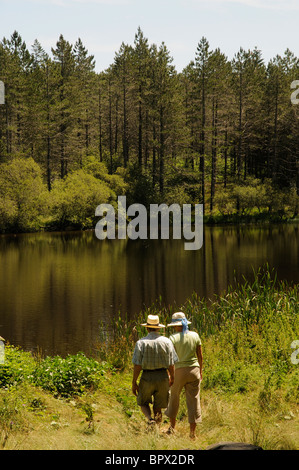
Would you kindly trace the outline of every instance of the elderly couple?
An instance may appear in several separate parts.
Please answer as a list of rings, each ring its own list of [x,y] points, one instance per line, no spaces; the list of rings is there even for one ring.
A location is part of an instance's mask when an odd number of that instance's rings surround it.
[[[170,426],[167,432],[170,433],[174,432],[179,405],[180,393],[185,388],[190,428],[190,437],[194,440],[196,424],[201,422],[200,389],[200,383],[202,379],[202,357],[201,340],[196,332],[189,331],[188,326],[191,322],[187,320],[183,312],[177,312],[172,317],[172,322],[166,326],[174,327],[175,332],[168,338],[159,334],[160,329],[166,327],[159,323],[159,317],[155,315],[148,315],[147,322],[141,325],[147,327],[148,335],[136,342],[132,361],[134,365],[132,391],[137,397],[137,403],[148,420],[149,424],[154,423],[160,423],[162,418],[162,408],[167,408],[165,414],[170,418]],[[152,418],[149,404],[153,404],[154,419]],[[142,370],[142,374],[138,385],[137,380]]]

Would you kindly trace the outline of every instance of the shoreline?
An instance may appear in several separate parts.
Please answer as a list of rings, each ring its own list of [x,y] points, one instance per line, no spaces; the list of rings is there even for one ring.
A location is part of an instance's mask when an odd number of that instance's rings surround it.
[[[218,227],[251,225],[249,226],[261,226],[280,225],[299,224],[299,217],[293,218],[283,218],[276,216],[265,217],[264,214],[259,214],[255,215],[243,215],[221,216],[203,216],[203,225],[209,227]],[[72,232],[84,233],[85,232],[95,232],[95,227],[81,228],[67,223],[65,226],[60,226],[56,225],[45,227],[39,230],[26,231],[22,231],[0,232],[0,236],[12,236],[26,234],[53,233]],[[118,228],[117,223],[115,223],[116,229]]]

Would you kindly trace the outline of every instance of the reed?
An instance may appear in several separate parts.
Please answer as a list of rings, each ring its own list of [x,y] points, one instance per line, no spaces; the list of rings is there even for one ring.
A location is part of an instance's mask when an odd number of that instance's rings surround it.
[[[132,320],[125,315],[119,315],[108,325],[103,326],[97,349],[93,358],[88,358],[81,353],[65,358],[35,358],[28,353],[8,345],[6,351],[6,363],[0,367],[0,446],[5,447],[19,432],[21,436],[36,425],[32,423],[33,417],[45,430],[45,437],[54,420],[58,429],[62,433],[59,420],[51,415],[50,425],[43,422],[50,396],[75,401],[79,404],[77,408],[85,418],[84,436],[90,436],[92,448],[98,448],[95,438],[100,433],[96,413],[94,403],[100,401],[102,411],[107,403],[114,403],[113,409],[107,405],[107,430],[116,428],[118,420],[123,420],[125,441],[120,442],[119,446],[160,446],[159,436],[150,443],[141,436],[142,417],[131,391],[132,365],[131,360],[135,342],[147,333],[141,324],[149,313],[158,314],[162,323],[167,324],[175,310],[180,309],[192,320],[191,328],[199,333],[202,340],[204,367],[202,387],[203,406],[205,413],[201,433],[208,438],[202,442],[207,445],[218,440],[246,439],[251,442],[260,444],[266,448],[294,448],[298,435],[296,430],[299,396],[299,367],[291,361],[292,342],[299,339],[299,307],[298,285],[277,280],[275,273],[266,266],[256,272],[253,282],[245,281],[230,287],[224,294],[210,299],[201,299],[195,294],[181,306],[165,306],[161,297]],[[178,417],[178,428],[183,430],[188,427],[183,399]],[[106,448],[114,448],[115,442],[108,432],[105,442]],[[60,404],[61,413],[65,413],[71,421],[74,413]],[[177,444],[175,440],[166,444],[174,449]],[[71,432],[65,437],[73,444]],[[57,407],[51,403],[47,410]],[[166,329],[165,335],[171,331]],[[108,407],[112,414],[108,415]]]
[[[169,323],[175,310],[179,309],[185,312],[187,318],[192,320],[191,328],[198,332],[203,341],[217,342],[222,348],[220,353],[223,357],[224,351],[232,358],[250,361],[255,364],[263,362],[269,364],[284,361],[285,367],[291,367],[290,356],[290,344],[299,337],[299,299],[298,284],[289,285],[284,281],[278,281],[275,272],[266,265],[254,273],[254,280],[250,282],[244,278],[243,283],[237,283],[233,286],[229,286],[226,292],[211,299],[200,298],[195,292],[182,306],[165,306],[161,298],[130,321],[126,315],[120,315],[112,321],[109,327],[109,333],[105,337],[105,341],[100,341],[98,350],[102,359],[112,360],[114,366],[122,368],[129,364],[135,342],[147,333],[141,325],[148,314],[158,314],[161,322],[165,324]],[[166,329],[165,335],[170,334],[170,330]]]

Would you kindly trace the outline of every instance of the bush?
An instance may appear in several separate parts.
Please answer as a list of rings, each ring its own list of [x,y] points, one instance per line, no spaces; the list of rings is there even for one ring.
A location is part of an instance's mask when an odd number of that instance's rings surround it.
[[[82,163],[82,168],[84,172],[91,175],[95,178],[107,184],[111,189],[117,196],[124,195],[128,187],[124,180],[125,175],[122,167],[117,169],[115,174],[110,175],[106,166],[103,162],[98,161],[95,156],[86,156]]]
[[[20,383],[30,378],[34,371],[36,366],[34,359],[30,353],[22,351],[18,348],[13,347],[9,345],[6,345],[5,350],[5,361],[3,365],[0,365],[0,387],[9,387]]]
[[[221,364],[219,366],[206,370],[203,382],[203,389],[219,389],[226,392],[235,393],[245,393],[249,391],[253,376],[257,372],[252,368],[247,366],[241,363],[237,363],[230,366],[225,365]]]
[[[2,163],[0,166],[0,231],[34,231],[41,228],[43,221],[44,213],[47,206],[47,202],[48,194],[46,186],[42,178],[42,173],[38,164],[31,158],[16,158],[8,163]]]
[[[5,349],[5,361],[3,365],[0,365],[0,387],[9,389],[22,383],[30,383],[52,393],[56,396],[68,397],[82,394],[85,390],[93,387],[97,387],[100,380],[107,371],[113,369],[107,363],[88,358],[82,352],[75,355],[70,355],[65,358],[58,356],[41,359],[37,360],[29,353],[8,345]]]
[[[233,190],[233,196],[239,203],[240,210],[244,213],[248,212],[256,206],[259,210],[263,208],[268,205],[267,195],[266,188],[258,179],[248,178],[244,184],[235,186]]]
[[[23,430],[25,423],[22,414],[22,401],[12,388],[11,390],[7,390],[2,394],[0,390],[0,448],[4,449],[5,446],[10,434],[16,430]]]
[[[70,355],[65,358],[58,356],[45,358],[36,369],[33,375],[33,382],[44,389],[50,391],[55,396],[68,397],[82,394],[87,388],[97,387],[100,379],[109,368],[107,364],[100,363],[93,359],[87,358],[82,352],[75,355]]]
[[[86,173],[81,169],[69,174],[64,180],[58,180],[54,182],[51,194],[51,203],[53,216],[60,226],[65,226],[70,224],[80,228],[90,228],[94,227],[95,221],[95,210],[98,205],[109,201],[116,198],[115,194],[108,185],[91,175]]]

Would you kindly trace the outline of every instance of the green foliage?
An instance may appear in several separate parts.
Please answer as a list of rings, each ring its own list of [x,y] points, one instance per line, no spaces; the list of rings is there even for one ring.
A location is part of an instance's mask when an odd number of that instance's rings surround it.
[[[226,393],[246,393],[260,386],[263,381],[271,380],[272,397],[276,397],[276,391],[282,387],[285,391],[285,397],[290,401],[296,401],[298,394],[298,372],[291,362],[291,344],[294,339],[299,337],[298,293],[298,285],[288,285],[284,282],[277,282],[276,275],[267,265],[256,272],[253,282],[246,281],[230,287],[227,292],[208,302],[195,294],[188,300],[180,308],[192,322],[191,328],[198,332],[203,341],[204,361],[204,369],[203,388],[216,390]],[[167,324],[171,319],[173,308],[163,306],[162,302],[157,301],[133,322],[123,319],[114,320],[112,326],[112,337],[101,342],[99,350],[105,360],[111,359],[123,369],[130,364],[135,341],[147,333],[139,325],[147,314],[158,314],[162,323]]]
[[[193,203],[194,201],[198,202],[198,195],[200,191],[199,176],[192,170],[176,166],[170,166],[167,176],[166,182],[167,188],[165,195],[165,202],[170,205],[170,204],[175,203],[180,205]]]
[[[128,186],[124,180],[124,177],[116,170],[115,174],[109,174],[107,167],[105,163],[101,162],[94,156],[91,155],[84,158],[82,164],[82,168],[84,172],[91,175],[107,184],[116,195],[119,196],[124,195],[128,187]]]
[[[0,448],[4,448],[8,439],[10,434],[15,430],[22,429],[24,424],[23,422],[22,413],[23,402],[17,394],[15,394],[13,389],[7,390],[2,394],[0,389]]]
[[[147,208],[150,203],[204,203],[204,213],[210,215],[209,222],[246,221],[251,214],[255,220],[294,218],[298,216],[297,144],[298,140],[297,107],[290,103],[290,83],[297,78],[298,58],[289,50],[265,64],[260,51],[240,49],[230,61],[217,47],[213,52],[207,39],[201,38],[193,59],[180,74],[176,71],[166,44],[151,45],[139,27],[133,45],[122,44],[111,66],[104,72],[96,73],[94,57],[90,55],[80,39],[73,45],[61,35],[49,56],[36,39],[31,53],[17,31],[0,41],[0,79],[7,83],[5,111],[0,113],[0,232],[9,232],[72,227],[81,229],[94,227],[94,203],[105,202],[123,194],[127,195],[129,203],[143,203]],[[45,192],[45,183],[49,192],[53,187],[53,196]]]
[[[116,398],[119,403],[123,406],[123,409],[125,413],[129,418],[132,417],[133,413],[136,408],[136,399],[132,393],[130,388],[122,388],[124,387],[120,388],[116,391]]]
[[[221,363],[217,366],[212,368],[207,368],[204,379],[203,384],[203,389],[219,389],[225,392],[232,393],[245,393],[249,391],[253,384],[253,378],[254,374],[252,370],[245,364],[240,362],[230,365],[225,364]]]
[[[40,229],[45,211],[47,210],[47,189],[43,181],[41,169],[39,165],[31,158],[15,158],[10,162],[0,164],[0,231],[30,231]]]
[[[193,325],[202,337],[205,348],[205,370],[203,387],[232,392],[244,392],[259,386],[264,379],[267,384],[261,396],[261,407],[267,396],[275,397],[277,389],[284,387],[289,400],[295,400],[298,395],[298,374],[290,359],[290,346],[293,340],[299,336],[298,297],[298,285],[289,286],[283,282],[277,282],[275,276],[269,271],[259,270],[256,274],[255,280],[251,283],[246,282],[234,288],[230,288],[226,294],[218,297],[213,303],[208,305],[194,296],[193,301],[188,302],[184,311],[189,318],[193,318]]]
[[[6,388],[7,390],[25,383],[30,383],[52,393],[56,396],[68,397],[80,395],[85,391],[92,388],[96,388],[107,371],[114,369],[105,362],[99,362],[94,359],[86,357],[82,352],[75,355],[68,355],[65,359],[59,356],[42,358],[35,358],[29,353],[9,345],[5,346],[5,361],[3,365],[0,365],[0,388]],[[37,407],[37,403],[32,402],[31,407]]]
[[[72,226],[79,229],[94,228],[95,224],[95,210],[98,205],[104,203],[113,203],[116,199],[116,195],[120,195],[125,193],[127,186],[122,175],[118,173],[109,176],[106,166],[94,157],[86,157],[82,169],[78,169],[70,173],[63,179],[58,179],[53,182],[51,192],[48,191],[44,181],[40,165],[31,158],[15,158],[11,162],[0,164],[0,232],[24,232],[40,230],[45,227],[50,228],[54,226],[61,228]]]
[[[246,181],[246,185],[236,186],[233,191],[234,197],[239,203],[240,209],[243,213],[251,209],[251,208],[258,207],[265,204],[266,190],[259,182],[258,180],[251,179],[251,181]]]
[[[87,401],[83,401],[85,402],[79,404],[80,408],[85,415],[85,420],[88,424],[88,426],[86,430],[85,429],[85,434],[93,433],[94,431],[94,412],[92,404],[91,404]]]
[[[222,189],[221,192],[217,192],[215,196],[214,197],[214,213],[215,215],[219,211],[221,215],[228,216],[226,215],[231,216],[236,210],[236,202],[233,196],[233,192],[232,189]]]
[[[68,397],[80,395],[86,390],[91,388],[95,388],[99,385],[101,378],[109,368],[108,365],[86,357],[82,352],[75,355],[70,355],[65,358],[59,356],[51,357],[46,357],[35,370],[33,376],[32,380],[35,384],[52,393],[56,396]]]
[[[137,163],[131,163],[128,167],[126,171],[126,181],[128,185],[127,198],[127,205],[131,204],[136,203],[142,204],[148,208],[150,204],[156,201],[155,194],[156,196],[156,188],[153,186],[150,174],[145,171],[141,173]]]
[[[21,383],[30,379],[35,369],[35,362],[31,354],[31,353],[23,351],[21,349],[6,345],[5,348],[5,359],[4,364],[0,364],[0,387],[10,387]]]
[[[234,186],[232,193],[234,200],[239,204],[239,208],[242,213],[250,212],[253,208],[257,208],[259,211],[267,209],[266,210],[277,212],[284,212],[284,208],[287,203],[284,192],[274,187],[269,179],[262,181],[255,178],[249,177],[242,184]]]
[[[291,362],[291,344],[299,335],[298,296],[298,285],[289,286],[282,282],[277,282],[275,275],[266,269],[257,271],[254,282],[245,281],[207,304],[195,295],[180,307],[192,321],[192,329],[198,332],[202,340],[204,360],[203,389],[232,394],[240,393],[245,394],[258,389],[258,406],[265,413],[278,407],[282,400],[296,403],[298,399],[299,382],[298,367]],[[36,360],[30,354],[6,345],[5,364],[0,366],[0,387],[8,389],[26,382],[40,387],[57,396],[67,397],[76,396],[99,387],[109,388],[109,380],[105,380],[108,372],[123,371],[132,367],[131,359],[135,342],[147,333],[140,325],[147,313],[158,314],[164,325],[171,321],[172,307],[164,307],[161,300],[149,308],[133,321],[121,317],[114,319],[110,329],[99,340],[98,354],[99,360],[88,358],[82,353],[62,358],[58,356]],[[113,390],[128,416],[132,415],[133,405],[133,397],[128,395],[129,388],[123,384],[117,391]],[[85,408],[88,420],[92,421],[91,409]]]
[[[64,228],[67,224],[80,228],[93,228],[95,220],[94,216],[96,207],[100,204],[109,202],[117,197],[107,184],[82,170],[77,170],[67,176],[62,180],[56,180],[51,191],[51,207],[54,221]]]

